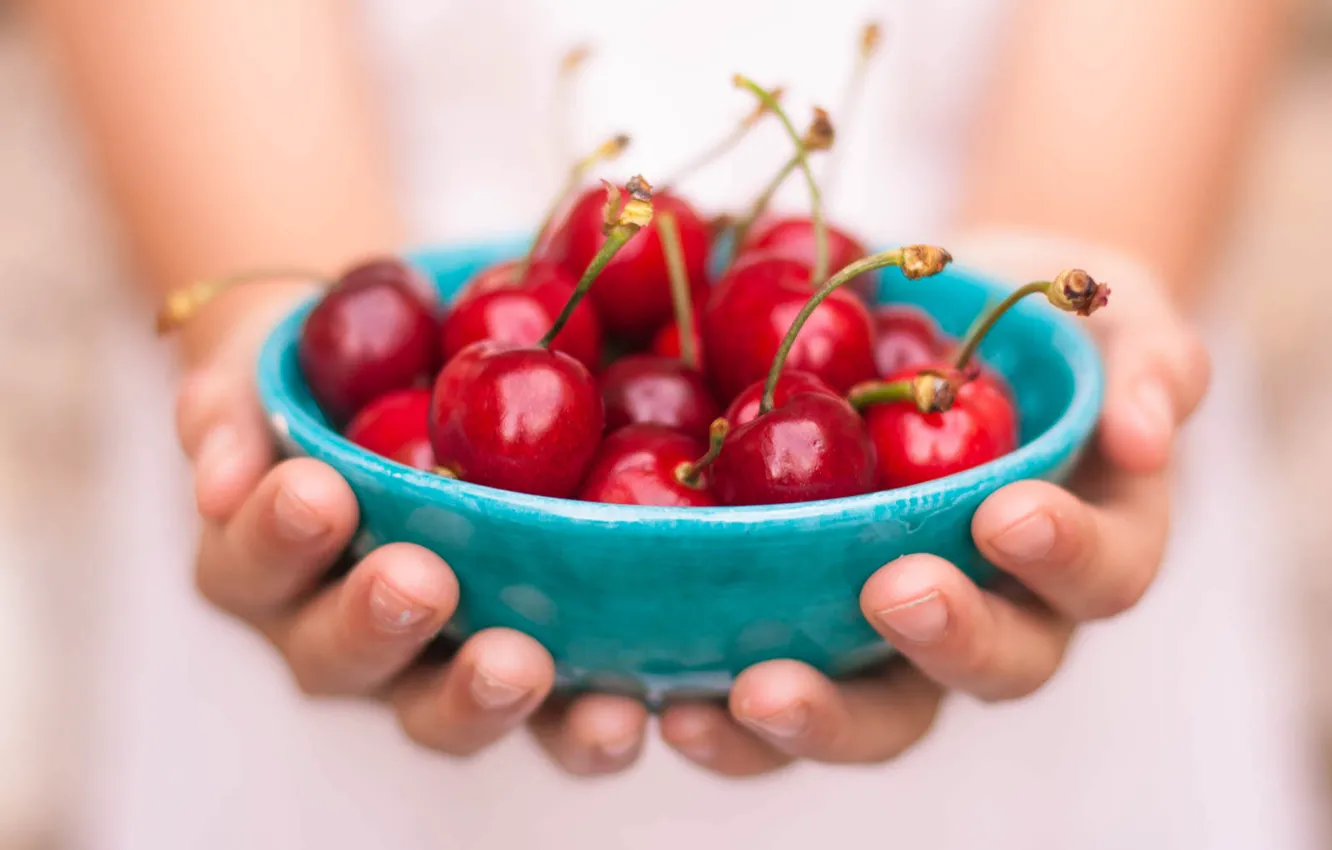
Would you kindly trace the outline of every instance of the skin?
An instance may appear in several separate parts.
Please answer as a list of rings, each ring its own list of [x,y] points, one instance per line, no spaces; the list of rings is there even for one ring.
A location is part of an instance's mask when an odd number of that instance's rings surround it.
[[[1110,378],[1097,449],[1068,491],[1040,482],[1017,483],[991,496],[974,515],[973,535],[987,557],[1027,589],[1006,594],[981,592],[951,564],[920,554],[884,566],[862,589],[865,617],[911,661],[874,677],[839,686],[792,660],[761,664],[741,674],[726,705],[681,705],[664,713],[661,734],[681,755],[721,775],[744,776],[775,770],[798,759],[850,764],[889,760],[924,736],[948,691],[999,701],[1030,694],[1056,673],[1075,625],[1126,611],[1147,591],[1160,564],[1168,526],[1170,464],[1176,436],[1202,397],[1208,380],[1207,356],[1179,311],[1200,280],[1207,251],[1220,232],[1219,210],[1288,12],[1282,3],[1217,4],[1204,0],[1126,6],[1117,0],[1026,0],[980,124],[959,222],[965,234],[981,228],[1043,227],[1135,256],[1149,272],[1124,271],[1114,278],[1114,306],[1089,320],[1105,351]],[[184,4],[166,0],[89,4],[79,0],[31,0],[36,20],[49,38],[138,266],[157,294],[194,277],[295,256],[330,268],[401,243],[387,159],[355,55],[351,4],[274,1],[256,4]],[[641,751],[647,717],[634,702],[595,694],[570,703],[550,701],[552,659],[529,637],[499,629],[476,635],[443,669],[413,670],[408,662],[455,608],[459,588],[447,565],[423,549],[395,544],[374,551],[340,583],[316,592],[316,579],[348,541],[356,522],[356,502],[339,475],[310,459],[275,464],[249,375],[257,341],[305,284],[239,290],[214,305],[181,339],[186,377],[177,404],[180,441],[194,468],[198,508],[206,523],[195,572],[203,596],[269,637],[305,693],[380,700],[419,745],[460,756],[478,752],[525,723],[555,761],[579,776],[628,768]],[[258,125],[283,129],[266,137],[266,157],[233,142]],[[1045,275],[1065,264],[1053,246],[1043,253]],[[1114,121],[1106,121],[1097,103],[1115,103]],[[1068,263],[1098,268],[1078,253]]]

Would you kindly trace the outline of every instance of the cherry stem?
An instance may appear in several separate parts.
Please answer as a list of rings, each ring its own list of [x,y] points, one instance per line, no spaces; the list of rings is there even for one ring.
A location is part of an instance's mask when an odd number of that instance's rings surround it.
[[[869,22],[862,28],[854,67],[845,89],[840,109],[837,113],[839,126],[844,131],[852,126],[858,114],[858,107],[863,103],[863,91],[865,82],[872,59],[877,52],[881,39],[881,26],[876,22]],[[823,175],[824,189],[830,192],[835,189],[840,166],[844,158],[841,145],[825,163]]]
[[[858,412],[873,404],[915,401],[915,392],[912,381],[907,380],[891,381],[873,381],[860,384],[852,388],[848,394],[847,400]]]
[[[953,366],[960,372],[965,369],[981,342],[1003,314],[1018,302],[1027,296],[1039,293],[1047,293],[1051,285],[1050,281],[1036,281],[1022,286],[984,313],[968,331],[955,356]]]
[[[775,389],[786,360],[800,330],[821,303],[838,288],[859,275],[890,266],[901,266],[904,251],[900,248],[867,257],[849,264],[826,281],[810,298],[795,318],[778,348],[765,384],[760,406],[760,415],[765,414],[773,409]]]
[[[556,218],[568,201],[578,190],[588,172],[599,163],[611,160],[618,156],[630,144],[630,136],[619,134],[604,142],[573,165],[565,182],[555,200],[547,210],[537,230],[527,253],[516,270],[515,280],[521,281],[525,278],[528,271]]]
[[[788,177],[800,164],[799,156],[795,155],[787,161],[755,200],[746,216],[733,228],[729,264],[734,262],[749,231],[758,219],[766,210],[775,194]]]
[[[201,309],[223,292],[236,285],[266,280],[294,278],[312,280],[327,288],[334,282],[323,273],[302,268],[288,267],[262,267],[242,271],[218,277],[201,280],[167,294],[156,316],[156,331],[160,335],[170,332],[187,322]]]
[[[572,133],[570,129],[575,84],[579,72],[590,56],[590,49],[585,45],[576,45],[566,52],[561,60],[556,81],[554,99],[554,131],[556,147],[557,161],[562,162],[567,161],[572,155],[573,146],[571,142]]]
[[[583,273],[574,291],[549,330],[536,345],[542,348],[548,348],[563,329],[575,309],[590,289],[592,284],[619,250],[643,227],[652,221],[651,187],[640,177],[635,176],[626,185],[631,200],[622,204],[618,190],[607,184],[609,195],[607,206],[606,239]]]
[[[709,431],[709,449],[701,458],[691,463],[680,464],[675,471],[676,478],[680,483],[693,488],[698,488],[701,475],[719,456],[730,427],[729,422],[724,418],[718,418],[711,423]]]
[[[728,133],[711,146],[701,151],[676,172],[659,191],[668,191],[704,168],[725,156],[737,147],[770,111],[765,104],[761,103],[747,115]],[[773,90],[774,98],[780,99],[783,91],[779,88]]]
[[[698,347],[693,328],[692,302],[689,281],[678,228],[674,215],[669,212],[661,212],[656,218],[670,281],[673,306],[679,333],[681,360],[688,368],[699,369]]]
[[[775,97],[753,81],[741,75],[735,75],[734,83],[748,90],[770,109],[780,121],[794,144],[796,158],[808,184],[815,245],[815,257],[812,280],[823,280],[828,273],[829,253],[827,234],[823,219],[822,202],[818,185],[808,161],[805,142]]]

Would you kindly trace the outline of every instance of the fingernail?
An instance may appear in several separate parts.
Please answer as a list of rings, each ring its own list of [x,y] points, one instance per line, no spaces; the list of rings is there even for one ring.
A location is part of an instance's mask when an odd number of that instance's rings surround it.
[[[1054,547],[1056,536],[1056,530],[1052,519],[1044,511],[1036,511],[1011,524],[991,541],[993,548],[1003,555],[1015,561],[1026,562],[1036,561],[1048,555]]]
[[[233,426],[223,424],[216,427],[207,434],[201,442],[196,458],[195,466],[198,477],[209,483],[214,479],[225,474],[228,467],[236,462],[239,444],[239,439]]]
[[[716,744],[705,735],[698,738],[679,742],[676,745],[680,751],[691,758],[701,762],[711,761],[716,756]]]
[[[802,702],[797,702],[773,714],[759,717],[746,717],[745,722],[765,734],[781,739],[793,739],[803,735],[808,726],[809,715],[807,706]]]
[[[1144,436],[1152,436],[1165,440],[1169,440],[1174,424],[1173,406],[1169,395],[1161,384],[1154,380],[1146,380],[1137,387],[1134,394],[1134,411],[1133,416],[1136,424]]]
[[[603,761],[618,762],[622,760],[632,752],[638,744],[638,740],[636,736],[601,742],[597,747],[598,755]]]
[[[915,643],[926,644],[937,642],[943,637],[948,624],[949,614],[945,600],[938,591],[934,590],[912,600],[878,612],[877,615],[891,630]]]
[[[434,609],[410,598],[394,587],[381,577],[377,577],[373,582],[369,599],[371,611],[377,623],[386,631],[399,632],[408,630],[427,619],[434,613]]]
[[[287,487],[281,487],[275,497],[274,509],[278,522],[278,530],[282,537],[291,542],[298,543],[316,538],[328,531],[328,524],[306,501]]]
[[[514,707],[529,694],[528,688],[507,682],[478,667],[473,674],[470,689],[473,697],[479,705],[488,710],[497,711]]]

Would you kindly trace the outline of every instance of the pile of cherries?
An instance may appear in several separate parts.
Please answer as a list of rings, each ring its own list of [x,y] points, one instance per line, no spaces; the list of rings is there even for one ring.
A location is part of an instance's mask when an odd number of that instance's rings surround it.
[[[1018,446],[1018,420],[1011,388],[973,357],[978,342],[1006,309],[1025,295],[1043,294],[1058,308],[1087,315],[1105,303],[1108,290],[1079,269],[1024,286],[979,318],[963,340],[948,339],[926,313],[905,305],[873,305],[879,269],[894,265],[911,281],[940,273],[952,259],[943,248],[915,244],[872,256],[853,234],[825,223],[808,155],[831,146],[832,127],[821,110],[803,135],[792,127],[774,93],[736,77],[760,102],[756,116],[775,115],[792,138],[794,154],[749,211],[720,225],[671,188],[655,192],[643,178],[588,187],[583,180],[592,166],[619,153],[628,139],[617,137],[580,162],[526,255],[478,271],[448,306],[435,303],[432,286],[404,260],[383,257],[355,266],[331,282],[302,325],[298,361],[311,394],[331,424],[355,444],[399,463],[470,483],[536,495],[625,504],[665,506],[762,505],[847,497],[929,481],[993,460]],[[773,189],[795,170],[803,172],[812,196],[809,216],[778,216],[765,211]]]

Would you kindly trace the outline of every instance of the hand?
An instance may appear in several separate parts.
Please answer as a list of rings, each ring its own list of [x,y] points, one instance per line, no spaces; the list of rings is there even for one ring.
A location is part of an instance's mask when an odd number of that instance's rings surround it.
[[[412,665],[415,658],[451,616],[458,601],[458,584],[450,568],[430,551],[401,543],[376,549],[335,584],[320,582],[349,542],[358,524],[357,503],[347,483],[330,467],[308,458],[275,464],[271,438],[252,380],[255,354],[274,317],[291,305],[289,297],[256,305],[228,326],[224,341],[187,377],[178,401],[178,433],[194,468],[197,505],[204,524],[196,566],[197,585],[207,600],[254,627],[280,651],[301,690],[310,695],[371,698],[387,703],[410,738],[426,747],[461,756],[477,753],[531,718],[549,695],[554,675],[552,658],[535,640],[514,631],[493,628],[475,635],[443,666]],[[614,769],[631,762],[641,743],[647,715],[641,705],[626,699],[593,695],[560,707],[546,706],[532,728],[555,760],[579,774]]]
[[[673,707],[662,718],[662,736],[685,757],[718,773],[737,776],[764,773],[801,758],[833,763],[864,763],[892,759],[927,733],[945,691],[956,690],[990,701],[1020,698],[1040,688],[1057,670],[1076,624],[1113,616],[1132,607],[1151,585],[1161,560],[1168,531],[1169,465],[1174,437],[1203,397],[1210,373],[1207,354],[1162,290],[1144,272],[1110,258],[1100,265],[1083,253],[1041,243],[1014,247],[1042,260],[1041,270],[1014,273],[1017,280],[1038,279],[1068,265],[1083,267],[1112,286],[1111,306],[1087,320],[1103,351],[1108,385],[1096,446],[1068,490],[1040,481],[1019,482],[994,493],[975,513],[971,531],[983,555],[1012,579],[1014,587],[982,592],[952,564],[929,555],[910,555],[883,567],[862,588],[861,607],[870,624],[911,663],[892,665],[888,673],[838,685],[798,661],[772,661],[748,669],[737,680],[726,708],[698,703]],[[970,265],[989,254],[992,267],[1024,268],[978,245],[954,253]],[[1074,263],[1049,263],[1057,255]]]

